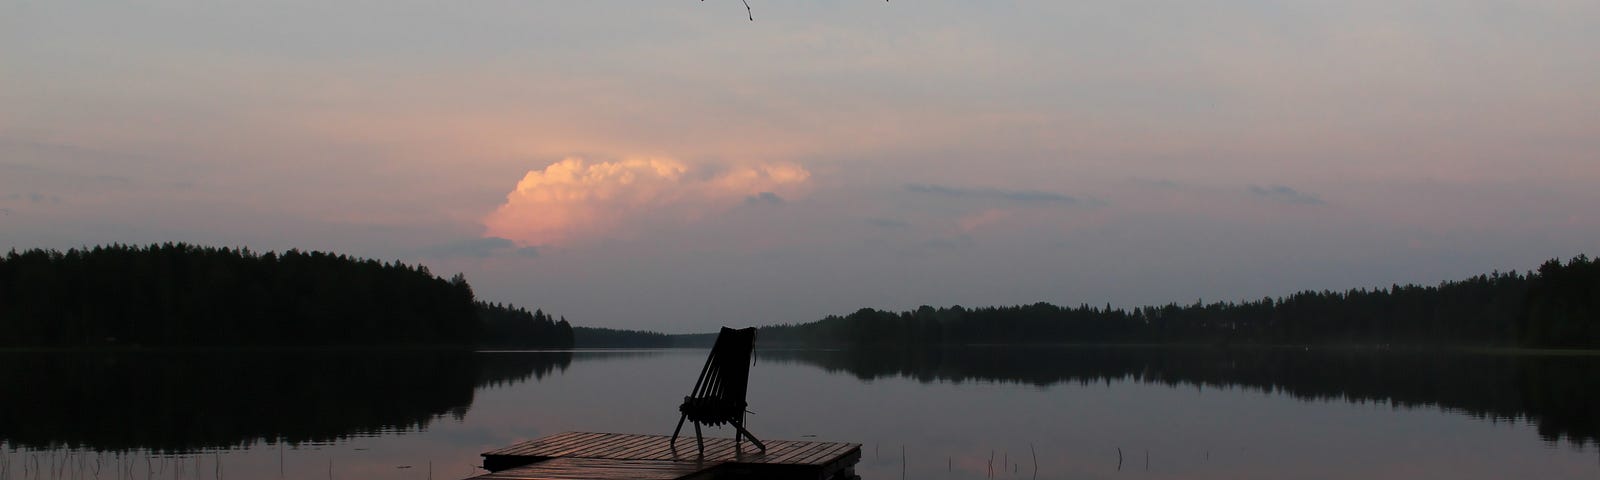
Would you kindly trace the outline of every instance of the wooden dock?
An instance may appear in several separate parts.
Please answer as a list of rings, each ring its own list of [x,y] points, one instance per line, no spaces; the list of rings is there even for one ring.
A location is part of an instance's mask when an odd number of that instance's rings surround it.
[[[694,436],[679,437],[676,450],[669,447],[669,436],[578,432],[566,432],[483,453],[484,467],[492,472],[468,480],[723,480],[738,479],[807,480],[855,480],[854,467],[860,457],[860,444],[777,440],[766,441],[767,451],[763,453],[748,442],[742,442],[737,451],[731,438],[705,438],[705,457],[699,455]]]

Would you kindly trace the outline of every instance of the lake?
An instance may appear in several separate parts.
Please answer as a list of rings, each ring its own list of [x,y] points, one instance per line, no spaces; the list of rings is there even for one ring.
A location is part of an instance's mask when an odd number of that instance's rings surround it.
[[[1097,479],[1102,478],[1594,478],[1600,475],[1600,357],[1361,349],[1085,347],[991,348],[874,352],[758,349],[750,383],[750,429],[760,438],[863,443],[858,473],[864,480],[967,478]],[[12,353],[0,354],[0,480],[73,478],[248,479],[459,479],[482,473],[478,453],[528,439],[570,430],[668,434],[677,420],[676,406],[691,387],[705,358],[705,350],[506,352]]]

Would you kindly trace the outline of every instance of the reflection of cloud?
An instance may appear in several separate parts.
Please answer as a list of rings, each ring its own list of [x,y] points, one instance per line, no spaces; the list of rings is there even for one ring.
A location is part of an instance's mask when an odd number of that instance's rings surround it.
[[[797,165],[773,164],[728,167],[713,171],[665,158],[631,158],[622,160],[591,162],[581,158],[568,158],[542,169],[529,171],[497,210],[484,219],[487,235],[509,239],[520,245],[534,246],[560,244],[573,239],[610,234],[630,224],[654,220],[691,221],[744,203],[757,204],[775,204],[783,202],[782,194],[791,194],[803,186],[811,172]]]
[[[908,184],[904,187],[909,192],[941,196],[950,198],[992,200],[1029,203],[1055,203],[1072,204],[1081,202],[1078,198],[1058,193],[1032,190],[1008,190],[989,188],[965,188],[927,184]]]
[[[1251,193],[1262,197],[1278,201],[1295,204],[1316,205],[1324,204],[1324,201],[1313,195],[1282,185],[1273,185],[1264,187],[1251,185],[1248,189]]]
[[[519,247],[510,240],[498,237],[482,237],[455,241],[422,249],[419,253],[431,257],[467,257],[484,258],[504,254],[512,254],[521,256],[534,257],[538,255],[538,250],[534,247]]]

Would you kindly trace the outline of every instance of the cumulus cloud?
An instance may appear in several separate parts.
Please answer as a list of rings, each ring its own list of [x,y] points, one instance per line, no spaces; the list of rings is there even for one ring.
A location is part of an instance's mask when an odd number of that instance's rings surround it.
[[[1324,204],[1324,201],[1314,195],[1296,190],[1287,186],[1280,185],[1260,186],[1253,185],[1248,187],[1249,192],[1258,196],[1272,200],[1294,204],[1313,205],[1317,205]]]
[[[487,236],[505,238],[523,246],[561,245],[578,239],[618,234],[627,226],[638,222],[663,220],[689,222],[722,212],[745,203],[781,204],[784,197],[801,193],[810,177],[810,172],[800,166],[789,164],[769,164],[734,166],[716,169],[694,166],[671,158],[631,158],[609,161],[592,161],[571,157],[538,170],[530,170],[507,196],[505,203],[484,219]]]
[[[906,184],[906,191],[923,194],[935,195],[950,198],[990,200],[998,200],[1023,203],[1051,203],[1074,204],[1082,201],[1078,198],[1058,193],[1033,190],[1009,190],[990,188],[966,188],[929,184]]]

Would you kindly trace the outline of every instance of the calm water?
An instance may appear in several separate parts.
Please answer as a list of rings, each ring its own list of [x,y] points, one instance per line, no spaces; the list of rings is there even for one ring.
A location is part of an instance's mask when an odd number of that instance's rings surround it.
[[[1600,358],[1352,351],[1085,348],[1055,349],[990,348],[867,355],[849,352],[761,351],[752,370],[750,427],[760,438],[847,441],[865,444],[858,471],[865,480],[902,478],[1600,478]],[[637,352],[250,354],[1,354],[0,478],[459,479],[478,473],[479,453],[518,441],[568,430],[670,434],[680,397],[689,390],[705,356],[701,350]]]

